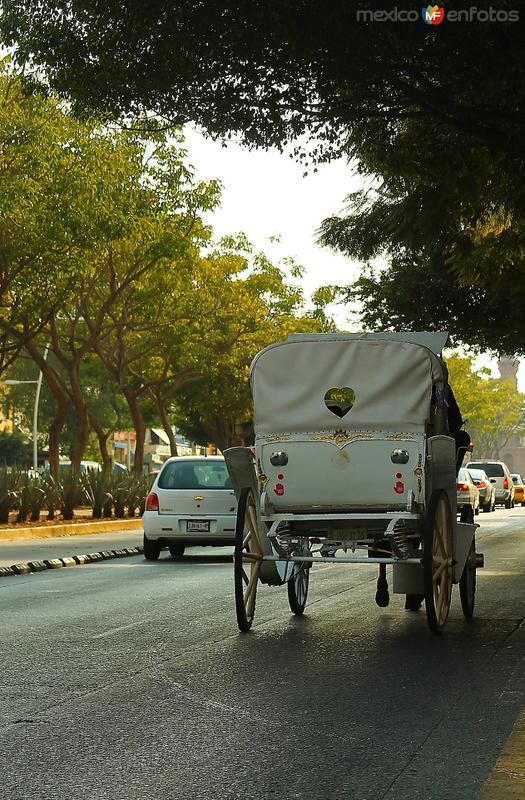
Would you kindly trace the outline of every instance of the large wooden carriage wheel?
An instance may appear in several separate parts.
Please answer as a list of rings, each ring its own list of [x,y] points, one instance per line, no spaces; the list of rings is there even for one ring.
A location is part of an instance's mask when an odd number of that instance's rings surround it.
[[[453,524],[449,500],[447,494],[442,490],[437,490],[432,493],[428,506],[425,524],[423,547],[423,564],[425,601],[427,621],[432,632],[437,634],[441,633],[447,619],[450,607],[453,577],[452,573],[453,551]]]
[[[262,556],[257,524],[257,512],[252,489],[246,488],[242,490],[239,500],[236,521],[235,545],[234,556],[234,581],[235,603],[237,621],[240,631],[245,632],[250,630],[254,618],[257,586]]]

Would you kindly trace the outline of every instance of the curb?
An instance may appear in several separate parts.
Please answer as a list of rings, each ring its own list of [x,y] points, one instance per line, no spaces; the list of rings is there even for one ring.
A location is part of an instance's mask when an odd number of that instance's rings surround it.
[[[59,558],[45,559],[42,561],[32,561],[25,563],[19,563],[6,567],[4,566],[0,567],[0,578],[17,575],[25,575],[52,569],[58,569],[66,567],[74,567],[105,560],[135,556],[139,554],[143,553],[143,546],[136,546],[117,549]]]
[[[142,519],[137,517],[86,522],[82,523],[63,523],[38,527],[0,528],[0,540],[13,540],[31,538],[49,538],[55,536],[69,536],[134,530],[142,528]]]

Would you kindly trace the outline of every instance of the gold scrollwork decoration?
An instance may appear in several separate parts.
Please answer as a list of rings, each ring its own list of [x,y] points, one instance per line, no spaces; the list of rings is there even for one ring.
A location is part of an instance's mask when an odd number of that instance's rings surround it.
[[[257,460],[257,474],[259,486],[259,491],[262,493],[264,490],[268,481],[268,476],[264,473],[261,462],[260,457]]]
[[[341,447],[348,443],[348,442],[360,439],[369,439],[373,438],[373,434],[369,432],[348,432],[342,429],[338,429],[333,434],[314,434],[311,436],[311,440],[316,441],[327,441],[335,443],[337,446]]]
[[[417,435],[409,433],[384,433],[382,437],[386,440],[414,440],[418,438]]]
[[[422,455],[420,452],[418,459],[418,464],[414,470],[414,474],[417,480],[418,486],[418,492],[421,493],[422,489],[422,479],[423,475],[422,460]]]

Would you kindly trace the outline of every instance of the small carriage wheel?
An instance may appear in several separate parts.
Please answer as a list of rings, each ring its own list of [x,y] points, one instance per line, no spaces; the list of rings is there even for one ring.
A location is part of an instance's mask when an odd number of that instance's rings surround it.
[[[297,615],[303,614],[307,599],[309,583],[309,574],[310,570],[308,562],[295,562],[293,572],[291,577],[287,583],[289,605],[292,612]]]
[[[465,619],[471,619],[473,615],[474,611],[476,587],[476,559],[475,538],[473,538],[470,547],[469,552],[459,584],[461,605]]]
[[[429,627],[433,633],[437,634],[441,633],[449,613],[452,588],[452,568],[453,554],[452,531],[452,518],[448,496],[443,490],[437,490],[432,493],[428,507],[425,523],[423,547],[423,563],[425,602],[427,621]]]
[[[237,621],[240,631],[245,632],[250,630],[254,617],[257,586],[262,556],[257,524],[257,513],[253,493],[250,488],[243,488],[239,499],[236,522],[235,546],[234,555],[234,581],[235,603]]]
[[[464,506],[461,511],[460,517],[460,521],[463,523],[474,524],[474,512],[472,506]]]

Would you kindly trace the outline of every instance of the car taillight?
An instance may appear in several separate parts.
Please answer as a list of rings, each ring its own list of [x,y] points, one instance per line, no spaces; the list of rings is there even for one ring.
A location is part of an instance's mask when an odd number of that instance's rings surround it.
[[[457,486],[457,490],[460,491],[469,491],[469,485],[465,483],[458,483]]]
[[[476,481],[475,484],[478,488],[486,488],[486,486],[485,482],[481,481]]]
[[[508,489],[508,479],[506,478],[504,478],[504,483],[503,481],[504,489]]]
[[[159,502],[157,494],[152,492],[146,497],[145,510],[148,511],[154,511],[159,512]]]

